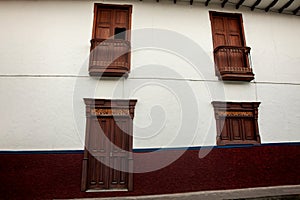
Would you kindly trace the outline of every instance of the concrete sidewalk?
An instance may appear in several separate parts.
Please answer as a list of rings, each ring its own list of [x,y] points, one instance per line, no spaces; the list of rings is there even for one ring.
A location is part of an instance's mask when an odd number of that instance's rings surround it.
[[[141,196],[125,197],[103,198],[86,198],[83,200],[143,200],[218,200],[249,199],[269,200],[296,199],[300,199],[300,185],[294,185],[290,186],[285,186],[265,187],[253,188],[241,189],[229,190],[207,191],[184,193],[173,194],[157,195]]]

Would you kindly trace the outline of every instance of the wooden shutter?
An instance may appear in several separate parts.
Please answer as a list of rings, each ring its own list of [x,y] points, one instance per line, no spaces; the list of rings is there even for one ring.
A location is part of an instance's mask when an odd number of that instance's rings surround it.
[[[96,4],[95,11],[94,29],[93,32],[93,39],[107,39],[113,36],[118,33],[118,30],[125,31],[130,30],[131,7],[129,6],[117,6],[100,4]],[[125,34],[123,39],[126,40],[130,40],[129,36]]]
[[[226,18],[225,18],[221,16],[213,16],[212,20],[213,34],[213,41],[214,47],[216,47],[222,45],[227,45],[227,40],[226,23]]]
[[[213,40],[214,48],[218,47],[219,46],[241,46],[239,47],[245,46],[244,38],[241,15],[236,14],[232,14],[218,13],[213,12],[211,15],[212,27]]]
[[[240,17],[238,16],[236,17],[227,17],[225,18],[227,31],[226,30],[227,38],[227,44],[230,46],[244,46],[244,39],[241,23],[242,23]]]
[[[258,118],[258,110],[259,102],[220,102],[216,101],[212,102],[215,111],[215,115],[217,128],[217,145],[238,144],[260,144],[260,139],[258,129],[257,116]]]
[[[95,29],[94,38],[99,39],[107,39],[113,35],[114,34],[113,29],[114,10],[113,9],[105,8],[99,8],[97,9],[96,20],[96,25]]]

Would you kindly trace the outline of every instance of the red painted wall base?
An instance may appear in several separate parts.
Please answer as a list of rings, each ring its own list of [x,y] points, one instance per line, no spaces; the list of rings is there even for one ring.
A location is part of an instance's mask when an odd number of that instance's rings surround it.
[[[264,145],[244,148],[214,148],[208,155],[201,159],[198,156],[198,150],[188,150],[177,160],[167,167],[154,172],[134,174],[134,192],[112,192],[88,193],[80,191],[81,175],[82,153],[70,153],[58,154],[49,152],[49,154],[41,154],[37,153],[31,154],[16,154],[4,153],[0,154],[0,199],[42,199],[65,198],[94,197],[141,195],[171,193],[185,192],[207,190],[231,189],[253,187],[300,184],[300,175],[298,166],[300,165],[300,145]],[[135,167],[142,167],[148,164],[154,160],[149,159],[149,163],[135,159]],[[171,153],[179,150],[166,150],[159,152],[163,157]]]

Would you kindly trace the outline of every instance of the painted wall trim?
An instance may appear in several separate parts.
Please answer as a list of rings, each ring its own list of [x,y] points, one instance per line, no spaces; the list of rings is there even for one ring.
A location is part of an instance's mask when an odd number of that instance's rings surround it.
[[[226,148],[224,149],[233,148],[249,148],[254,147],[275,146],[300,146],[300,142],[285,142],[283,143],[266,143],[258,145],[249,144],[241,145],[236,145],[216,146],[205,146],[185,147],[179,147],[159,148],[137,148],[133,149],[133,152],[137,153],[152,152],[156,151],[175,150],[193,150],[208,149],[212,148],[213,149],[221,149]],[[22,150],[4,150],[0,151],[0,155],[3,154],[83,154],[85,150],[28,150],[30,151]]]
[[[135,152],[149,152],[167,150],[193,150],[208,149],[212,149],[210,148],[217,149],[221,149],[226,148],[224,149],[231,148],[248,148],[255,147],[274,146],[300,146],[300,142],[287,142],[283,143],[272,143],[256,144],[252,144],[234,145],[216,146],[204,146],[186,147],[179,147],[161,148],[148,148],[142,149],[144,148],[138,148],[132,150]]]
[[[0,151],[0,155],[3,154],[83,154],[84,150],[33,150],[25,151],[27,150],[22,151],[16,150],[17,151],[11,150],[6,150],[4,151]]]

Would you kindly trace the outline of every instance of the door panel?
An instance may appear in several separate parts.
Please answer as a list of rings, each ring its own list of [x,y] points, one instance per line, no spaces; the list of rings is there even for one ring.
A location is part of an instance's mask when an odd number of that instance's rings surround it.
[[[241,47],[242,46],[241,41],[240,35],[234,34],[229,34],[228,36],[228,40],[227,44],[230,46],[237,46]]]
[[[110,149],[109,148],[109,138],[107,138],[107,134],[110,130],[109,125],[109,121],[105,119],[98,119],[94,118],[91,122],[90,143],[88,150],[89,150],[88,175],[88,187],[91,189],[108,189],[108,178],[107,174],[109,173],[108,168],[104,163],[108,163]]]
[[[248,140],[256,140],[255,135],[256,135],[254,129],[254,121],[251,119],[245,119],[244,122],[244,126],[245,138]]]
[[[228,29],[227,34],[228,40],[228,45],[231,46],[236,46],[240,47],[244,46],[243,43],[241,28],[241,26],[239,18],[228,18],[227,20],[228,24],[227,29]],[[241,67],[245,66],[244,60],[244,56],[242,51],[234,51],[229,53],[229,62],[231,67]]]
[[[214,43],[214,47],[220,46],[221,45],[225,45],[227,44],[226,37],[226,29],[225,27],[226,23],[224,21],[225,19],[221,17],[215,17],[213,22],[214,28],[213,39]]]
[[[91,154],[89,155],[88,172],[88,188],[93,189],[108,189],[108,176],[109,170],[108,172],[108,167],[104,164],[103,163],[107,162],[107,157],[105,156],[94,156]]]
[[[124,9],[104,8],[98,8],[97,15],[96,26],[94,36],[97,39],[107,39],[115,35],[117,29],[122,30],[129,30],[129,20],[130,14],[128,9]],[[123,39],[127,38],[124,35]]]
[[[217,32],[222,31],[220,32],[225,32],[225,21],[224,23],[225,18],[217,16],[215,16],[214,19],[213,23],[215,31]]]
[[[98,18],[97,20],[98,24],[109,24],[111,23],[112,15],[113,10],[111,9],[107,9],[101,8],[103,9],[99,9],[98,12]]]
[[[220,46],[228,44],[227,43],[226,38],[226,34],[224,33],[216,33],[215,36],[215,42],[216,46]]]
[[[110,187],[120,189],[126,189],[127,185],[128,173],[121,170],[126,170],[129,163],[127,157],[128,159],[129,144],[128,140],[129,140],[128,130],[129,118],[119,117],[115,117],[111,124],[112,128],[111,143],[112,141],[111,152],[111,166],[114,166],[115,169],[111,169],[111,172]]]
[[[128,21],[128,11],[124,10],[115,10],[115,25],[125,27],[127,27]]]
[[[235,118],[231,119],[232,127],[231,125],[232,129],[232,139],[235,140],[242,140],[242,134],[240,126],[241,124],[239,119],[233,119]]]
[[[99,26],[96,32],[96,38],[107,39],[110,37],[111,37],[112,33],[111,35],[111,31],[110,27]]]
[[[227,24],[227,28],[228,44],[234,46],[243,46],[242,36],[241,27],[239,19],[229,18],[226,20]]]
[[[126,132],[129,130],[129,117],[102,117],[104,118],[93,119],[91,124],[90,145],[90,150],[88,166],[88,187],[91,189],[127,189],[128,185],[128,173],[124,170],[128,170],[128,161],[129,141],[127,140],[131,139]],[[106,163],[114,167],[112,168],[106,166]]]
[[[222,140],[230,140],[229,130],[228,129],[230,126],[230,121],[226,119],[227,120],[223,119],[221,120],[220,118],[220,124],[221,126],[219,127],[223,127],[221,137]]]
[[[96,25],[95,36],[98,39],[107,39],[113,35],[113,28],[112,30],[113,23],[114,13],[112,9],[98,9]]]

